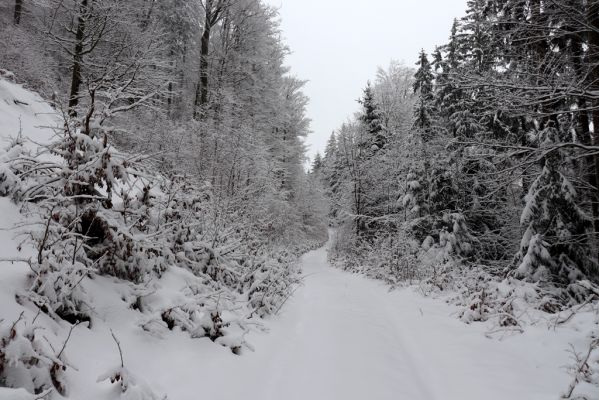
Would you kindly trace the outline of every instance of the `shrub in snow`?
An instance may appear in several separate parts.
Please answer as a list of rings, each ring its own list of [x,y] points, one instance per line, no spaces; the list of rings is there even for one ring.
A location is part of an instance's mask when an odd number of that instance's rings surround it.
[[[477,265],[475,269],[469,264],[448,263],[431,268],[431,276],[419,283],[420,291],[426,295],[442,292],[449,293],[449,302],[457,305],[460,309],[458,315],[461,320],[466,323],[489,321],[489,327],[488,335],[498,333],[503,334],[507,332],[522,332],[526,325],[538,323],[538,319],[531,314],[531,309],[537,309],[549,313],[555,313],[564,307],[556,301],[557,293],[548,291],[536,283],[524,281],[511,277],[503,278],[504,274],[496,268],[491,266]]]
[[[351,226],[346,224],[340,227],[329,251],[329,261],[347,270],[364,274],[375,279],[380,279],[394,286],[398,286],[419,281],[426,277],[428,271],[422,267],[422,263],[419,258],[421,251],[418,241],[414,239],[409,230],[403,229],[383,231],[368,237],[357,238]]]
[[[219,288],[215,282],[204,283],[202,279],[196,277],[196,280],[190,279],[186,282],[186,286],[181,291],[181,296],[171,300],[172,304],[164,306],[166,300],[158,296],[150,295],[153,305],[147,306],[148,310],[153,310],[153,315],[142,319],[140,325],[143,330],[161,338],[170,330],[179,330],[187,333],[193,338],[207,338],[214,342],[230,348],[234,353],[239,353],[242,346],[247,345],[240,339],[240,333],[247,330],[245,320],[252,312],[242,305],[245,301],[243,297],[239,297],[224,288]],[[239,314],[240,310],[249,314],[242,317]]]
[[[221,317],[221,313],[217,310],[214,311],[201,313],[198,322],[198,326],[196,327],[194,335],[197,337],[207,337],[211,340],[214,341],[224,335],[222,330],[224,326],[228,326],[228,324],[224,323]]]
[[[176,327],[184,331],[190,332],[191,336],[196,338],[207,337],[213,341],[224,335],[222,329],[228,325],[228,323],[224,323],[221,317],[221,313],[217,310],[210,311],[202,304],[190,303],[185,305],[173,307],[165,310],[161,313],[160,317],[167,327],[172,330]]]
[[[158,275],[166,269],[169,257],[162,249],[160,244],[156,244],[135,238],[134,234],[128,227],[116,220],[114,215],[103,210],[90,208],[79,217],[78,229],[87,239],[86,253],[88,258],[96,265],[97,272],[127,280],[136,283],[144,282],[150,275]]]
[[[253,265],[249,266],[250,272],[246,274],[244,281],[250,306],[252,315],[264,316],[275,312],[280,308],[282,304],[291,294],[295,286],[301,283],[297,273],[297,268],[294,264],[293,256],[288,253],[279,253],[279,258],[274,255],[263,255],[256,260]]]
[[[13,82],[15,81],[15,77],[14,73],[11,72],[0,68],[0,78]]]
[[[443,215],[443,228],[439,235],[439,247],[444,248],[447,254],[453,254],[464,257],[470,255],[472,251],[472,243],[473,239],[469,232],[463,215],[459,213],[447,213]]]
[[[60,186],[64,199],[76,207],[63,207],[60,222],[65,226],[74,227],[72,234],[81,236],[85,243],[84,250],[99,273],[107,274],[135,282],[142,282],[150,272],[159,272],[165,268],[160,250],[140,240],[134,239],[134,229],[139,229],[143,219],[143,209],[149,200],[148,190],[145,186],[138,204],[132,204],[130,199],[124,195],[120,210],[123,221],[118,220],[118,214],[110,210],[114,207],[114,188],[119,185],[123,186],[129,183],[129,162],[123,159],[107,145],[106,136],[102,138],[93,135],[91,131],[84,133],[77,127],[68,129],[60,141],[52,147],[53,151],[64,159],[66,163],[61,172]],[[125,209],[127,206],[137,212]]]
[[[66,394],[66,384],[64,374],[67,365],[55,355],[53,350],[40,333],[42,328],[31,324],[26,324],[22,315],[14,322],[0,321],[0,387],[23,388],[32,394],[49,393],[54,390],[61,394]]]
[[[66,130],[61,139],[51,146],[53,152],[63,158],[66,164],[62,172],[64,195],[80,203],[86,203],[101,195],[96,191],[101,187],[107,192],[104,201],[109,208],[111,205],[113,187],[119,182],[126,183],[128,178],[127,167],[127,161],[117,159],[115,152],[108,146],[106,136],[102,138],[91,134],[91,132],[82,132],[81,127],[70,125],[67,120]]]
[[[197,312],[195,305],[176,306],[166,309],[159,316],[169,329],[173,330],[176,326],[183,331],[187,331],[191,332],[195,330],[196,322],[195,313]]]
[[[493,318],[499,330],[510,326],[517,331],[521,331],[521,315],[528,309],[528,304],[538,301],[539,297],[534,287],[530,287],[509,280],[501,281],[483,272],[471,273],[466,273],[466,278],[459,286],[459,299],[457,303],[461,305],[460,319],[467,323],[478,321],[486,321]]]
[[[19,199],[30,202],[29,210],[37,225],[28,232],[23,232],[37,251],[37,256],[31,263],[31,289],[27,297],[45,312],[72,322],[90,317],[84,289],[84,279],[96,273],[107,274],[135,282],[142,282],[151,274],[163,272],[166,262],[159,246],[134,238],[134,234],[140,231],[141,218],[132,218],[138,215],[131,211],[121,223],[118,210],[112,210],[114,203],[113,189],[128,182],[128,163],[109,148],[105,140],[90,134],[84,134],[74,122],[68,120],[57,141],[45,147],[55,156],[47,159],[19,155],[6,164],[20,181]],[[135,210],[142,210],[149,201],[145,191],[141,190],[140,197],[128,202]]]
[[[31,275],[32,280],[30,290],[26,297],[34,303],[43,311],[54,317],[58,317],[73,323],[84,320],[89,320],[91,308],[87,301],[87,296],[81,282],[88,276],[88,269],[79,261],[72,262],[71,255],[60,251],[44,252],[45,257],[41,264],[35,265],[35,270]]]
[[[349,225],[340,226],[337,237],[329,254],[331,261],[351,271],[365,273],[373,278],[385,280],[395,286],[405,281],[427,280],[432,286],[445,289],[448,285],[447,272],[472,255],[474,240],[461,213],[448,213],[437,216],[427,216],[413,219],[398,229],[371,235],[370,237],[354,237]]]
[[[375,239],[372,251],[369,256],[373,268],[367,272],[368,275],[377,279],[382,279],[395,286],[419,280],[423,277],[422,272],[419,267],[418,254],[418,243],[411,238],[402,230],[396,233],[381,235]]]
[[[85,264],[89,266],[93,265],[96,272],[110,275],[136,282],[141,282],[150,274],[164,270],[166,262],[159,247],[135,237],[136,233],[146,233],[147,209],[150,202],[149,189],[147,185],[142,188],[133,186],[130,177],[131,162],[108,146],[106,136],[100,137],[98,131],[86,126],[81,126],[75,121],[67,120],[64,131],[57,142],[49,146],[53,153],[65,160],[57,174],[57,181],[44,188],[46,193],[51,192],[55,194],[54,198],[47,197],[44,201],[56,209],[54,213],[56,222],[68,230],[68,235],[78,239],[87,259]],[[131,191],[136,194],[131,198],[127,191]]]
[[[19,167],[18,162],[19,158],[26,153],[26,152],[23,146],[23,139],[20,133],[17,137],[13,139],[6,149],[0,149],[0,196],[5,197],[12,196],[16,196],[20,188],[20,180],[16,173]]]
[[[421,245],[421,251],[418,257],[421,264],[430,269],[433,268],[434,273],[436,268],[446,265],[458,263],[462,260],[472,255],[474,238],[470,233],[462,214],[458,213],[444,213],[440,220],[436,220],[432,218],[428,218],[418,223],[412,223],[411,228],[413,232],[416,229],[421,230],[423,235],[427,230],[434,234],[426,236]]]
[[[5,165],[0,165],[0,196],[5,197],[16,191],[17,186],[19,181],[16,175]]]

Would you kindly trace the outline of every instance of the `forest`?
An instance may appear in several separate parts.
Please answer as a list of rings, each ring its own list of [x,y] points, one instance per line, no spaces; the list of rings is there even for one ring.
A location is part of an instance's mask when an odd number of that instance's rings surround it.
[[[312,135],[303,80],[285,62],[291,50],[285,42],[278,9],[258,0],[4,0],[0,2],[0,266],[0,399],[188,399],[197,399],[206,389],[208,398],[349,398],[478,399],[482,392],[495,399],[599,399],[599,141],[594,128],[599,125],[599,2],[592,0],[467,0],[464,15],[454,19],[446,43],[414,55],[415,64],[392,61],[362,86],[358,111],[331,133],[325,149],[308,162],[307,136]],[[442,335],[443,325],[463,339],[472,333],[538,355],[548,374],[533,373],[514,360],[476,372],[493,376],[494,367],[509,382],[519,382],[514,396],[480,383],[480,392],[455,394],[433,377],[444,371],[425,364],[416,336],[397,353],[417,366],[418,394],[348,391],[344,396],[305,372],[324,361],[323,375],[360,357],[342,358],[363,339],[352,335],[375,319],[388,331],[405,322],[407,331]],[[324,355],[302,362],[309,350],[278,358],[295,345],[277,337],[277,327],[289,338],[304,337],[306,347]],[[409,305],[423,316],[440,312],[448,319],[429,326],[403,314]],[[457,347],[458,370],[476,365],[465,348],[479,344],[465,341]],[[260,396],[252,368],[274,378],[272,391]],[[287,375],[305,381],[293,394],[280,392]],[[188,371],[216,384],[188,390]],[[502,350],[481,343],[485,358],[494,359]],[[245,393],[227,382],[231,379],[257,389]],[[250,358],[266,353],[270,342],[274,361]],[[391,353],[403,332],[382,346]],[[554,346],[544,354],[539,348],[538,337]],[[345,381],[358,383],[369,374],[361,372]],[[143,361],[150,353],[158,367],[154,370]],[[189,363],[173,354],[195,354]],[[361,355],[380,367],[387,362]],[[341,319],[363,312],[363,320]]]
[[[599,124],[597,91],[599,83],[599,5],[592,2],[568,1],[469,1],[465,17],[454,20],[447,44],[439,45],[432,54],[420,53],[414,70],[395,63],[385,70],[381,68],[374,82],[367,85],[360,100],[363,110],[331,135],[324,156],[317,155],[313,168],[325,183],[327,196],[331,201],[330,217],[340,228],[331,257],[345,268],[360,270],[395,284],[410,279],[431,279],[442,289],[447,274],[466,274],[484,282],[510,278],[534,283],[540,295],[538,307],[553,310],[597,296],[599,212],[597,184],[599,161],[592,125]],[[487,304],[475,293],[471,293],[475,312],[467,318],[485,318]],[[506,299],[484,299],[502,303]]]

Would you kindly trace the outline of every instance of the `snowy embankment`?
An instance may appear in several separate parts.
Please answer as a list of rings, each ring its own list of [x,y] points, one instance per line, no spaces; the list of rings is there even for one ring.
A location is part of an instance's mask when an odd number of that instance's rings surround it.
[[[210,192],[182,178],[166,178],[140,164],[132,167],[130,156],[118,153],[96,137],[83,135],[72,125],[67,132],[56,111],[35,94],[12,82],[12,75],[0,69],[0,273],[0,387],[23,388],[34,396],[20,390],[0,388],[0,397],[97,399],[104,398],[162,398],[163,392],[180,399],[176,389],[153,378],[152,370],[163,371],[179,363],[177,357],[167,360],[177,349],[156,356],[157,349],[168,349],[171,342],[185,354],[194,354],[193,365],[183,364],[190,371],[198,363],[203,365],[210,354],[236,354],[252,349],[245,337],[249,331],[262,327],[261,317],[276,311],[292,289],[297,276],[295,252],[313,244],[298,242],[294,249],[272,246],[247,228],[231,226],[210,214]],[[108,176],[118,174],[123,179],[110,180],[113,196],[107,199]],[[67,159],[87,156],[89,160],[67,165]],[[184,393],[197,395],[197,391],[183,385]],[[240,240],[248,233],[254,240]],[[197,386],[197,378],[188,382]],[[78,193],[83,201],[74,200]]]
[[[85,281],[85,290],[92,308],[92,326],[85,323],[75,326],[51,318],[28,303],[18,304],[15,297],[29,289],[29,264],[22,262],[0,261],[0,319],[9,326],[23,314],[19,329],[37,326],[36,346],[47,347],[66,365],[67,398],[80,400],[147,399],[196,400],[201,398],[230,400],[241,399],[317,399],[502,400],[553,399],[566,390],[571,380],[565,368],[572,364],[568,351],[571,345],[581,353],[588,343],[586,336],[589,327],[597,324],[597,314],[592,312],[578,313],[567,323],[556,327],[549,319],[528,327],[523,334],[511,335],[500,340],[485,337],[488,327],[485,323],[463,324],[453,314],[459,310],[437,299],[426,298],[409,288],[389,292],[383,283],[331,268],[326,259],[326,250],[322,248],[303,256],[304,282],[276,316],[263,321],[247,320],[255,327],[241,332],[237,342],[246,343],[246,348],[239,357],[228,348],[216,345],[207,337],[196,338],[176,326],[171,330],[133,306],[136,299],[129,283],[112,277],[98,276]],[[23,131],[31,140],[27,145],[35,153],[36,144],[49,141],[54,131],[45,127],[57,124],[55,112],[37,96],[12,83],[0,80],[0,134],[5,141]],[[179,304],[189,300],[185,293],[197,277],[184,268],[171,268],[157,279],[142,297],[145,310],[160,310],[167,304]],[[0,198],[0,259],[24,259],[37,256],[34,249],[20,245],[22,239],[13,228],[27,222],[19,207],[5,197]],[[0,400],[39,398],[24,391],[0,388]],[[122,385],[110,384],[110,378],[122,377],[129,374],[126,384],[136,389],[122,392]],[[15,381],[6,382],[17,387],[20,378],[16,370],[6,374]],[[11,348],[6,352],[10,369],[10,357],[27,350]],[[232,320],[236,317],[223,311],[223,320]],[[31,366],[31,374],[48,373]]]

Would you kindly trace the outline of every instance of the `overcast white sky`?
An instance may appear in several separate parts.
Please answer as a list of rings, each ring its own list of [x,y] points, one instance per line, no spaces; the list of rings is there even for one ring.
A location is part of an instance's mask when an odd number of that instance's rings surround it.
[[[287,63],[298,77],[309,81],[304,91],[310,98],[307,115],[312,119],[311,128],[313,132],[308,139],[310,158],[318,151],[322,152],[331,133],[335,129],[358,109],[357,100],[368,80],[374,80],[377,66],[387,66],[392,58],[411,66],[415,63],[419,50],[423,48],[430,52],[435,46],[446,42],[454,18],[463,16],[467,0],[266,0],[267,3],[279,8],[282,21],[282,29],[285,40],[293,52],[288,58]]]

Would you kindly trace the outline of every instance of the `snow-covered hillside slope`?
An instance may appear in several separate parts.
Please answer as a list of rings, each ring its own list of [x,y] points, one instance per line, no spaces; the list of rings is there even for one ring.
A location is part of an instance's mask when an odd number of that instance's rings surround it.
[[[223,310],[219,318],[231,323],[231,331],[216,345],[207,337],[194,337],[177,325],[170,330],[153,317],[156,310],[190,301],[188,293],[198,277],[183,268],[171,268],[139,292],[140,288],[113,277],[97,276],[83,282],[91,306],[92,321],[75,325],[53,319],[29,302],[16,302],[17,296],[30,288],[28,262],[17,261],[36,257],[36,250],[21,243],[20,228],[29,222],[23,210],[6,197],[0,197],[0,336],[7,346],[2,360],[9,385],[23,389],[0,388],[0,400],[27,400],[43,398],[90,400],[132,399],[139,400],[163,399],[178,400],[214,399],[299,400],[401,399],[418,400],[537,400],[554,399],[567,390],[573,379],[567,368],[575,365],[568,350],[574,349],[583,356],[589,342],[588,334],[599,322],[597,310],[588,310],[574,315],[567,323],[556,325],[554,319],[540,320],[522,334],[486,337],[489,326],[483,323],[464,324],[452,315],[458,309],[438,299],[424,298],[414,287],[389,292],[382,283],[331,268],[327,261],[325,248],[306,254],[300,262],[304,271],[304,283],[274,317],[263,320],[241,318],[236,310]],[[21,131],[30,138],[26,145],[34,154],[38,143],[48,143],[54,134],[50,127],[60,123],[54,111],[36,95],[7,80],[0,80],[0,133],[3,148]],[[17,368],[24,354],[48,359],[65,371],[54,374],[67,389],[63,397],[51,389],[36,396],[29,393],[24,373],[32,374],[35,379],[45,379],[48,372],[30,363],[27,371]],[[575,389],[593,399],[599,399],[599,391],[582,381]],[[133,304],[143,296],[143,311]],[[27,341],[32,329],[36,331],[34,342]],[[230,350],[241,344],[240,356]]]
[[[33,142],[42,143],[46,143],[51,139],[54,134],[51,128],[56,126],[58,122],[57,112],[38,95],[12,82],[12,74],[0,69],[0,122],[2,141],[5,142],[10,137],[16,137],[20,132],[26,132],[29,139]]]
[[[37,95],[12,82],[10,74],[2,71],[4,79],[0,79],[0,237],[0,385],[39,393],[30,396],[21,390],[1,389],[0,398],[66,398],[81,399],[131,398],[149,399],[162,398],[164,392],[175,398],[196,393],[190,386],[171,387],[168,380],[154,379],[153,373],[197,368],[213,368],[206,358],[212,354],[232,358],[252,348],[245,338],[249,331],[262,328],[262,316],[276,311],[292,289],[292,282],[297,279],[294,254],[306,244],[298,244],[294,250],[271,247],[257,239],[243,242],[238,238],[247,233],[241,228],[229,227],[220,219],[210,216],[209,193],[180,180],[176,183],[154,173],[146,180],[143,170],[127,170],[130,178],[114,182],[110,207],[99,203],[93,221],[101,220],[106,236],[89,233],[93,224],[84,231],[81,207],[90,207],[90,202],[78,203],[68,199],[68,191],[61,181],[77,185],[77,177],[88,168],[101,179],[117,170],[109,166],[115,160],[132,159],[101,144],[100,140],[69,131],[69,138],[56,137],[54,128],[65,126],[58,113]],[[61,141],[78,141],[73,156],[83,156],[86,149],[105,147],[77,171],[68,170],[66,159],[60,158]],[[179,362],[173,355],[177,349],[186,354],[196,354],[192,364],[174,368]],[[106,186],[100,182],[88,198],[106,198]],[[157,224],[150,229],[130,229],[142,221]],[[113,259],[103,271],[98,267],[107,253]],[[175,187],[179,192],[166,196],[162,187]],[[90,251],[95,244],[105,252],[98,257]],[[147,207],[135,203],[141,195],[149,201]],[[64,232],[64,216],[75,215]],[[38,195],[33,191],[45,186],[53,189]],[[122,240],[123,252],[117,247],[105,248]],[[130,218],[141,211],[141,219]],[[57,198],[48,197],[48,193],[56,193]],[[94,170],[98,164],[105,172]],[[87,246],[82,253],[83,239]],[[197,379],[188,383],[197,386]]]

